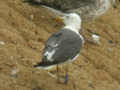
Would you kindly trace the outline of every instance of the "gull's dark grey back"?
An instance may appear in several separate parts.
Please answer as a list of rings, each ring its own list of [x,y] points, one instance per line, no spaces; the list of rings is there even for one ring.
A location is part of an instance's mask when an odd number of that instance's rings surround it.
[[[46,47],[45,47],[43,55],[46,51],[54,50],[53,49],[57,51],[55,53],[52,57],[52,58],[54,62],[51,62],[55,64],[57,63],[61,63],[67,61],[68,59],[71,60],[79,53],[81,49],[83,44],[82,41],[82,40],[79,35],[72,31],[70,30],[64,29],[54,34],[50,37],[46,43]],[[58,45],[57,44],[59,45],[55,47],[54,45]]]
[[[64,11],[64,12],[71,9],[75,9],[89,5],[95,5],[95,4],[97,0],[42,0],[42,3],[47,4],[47,5],[59,10]]]

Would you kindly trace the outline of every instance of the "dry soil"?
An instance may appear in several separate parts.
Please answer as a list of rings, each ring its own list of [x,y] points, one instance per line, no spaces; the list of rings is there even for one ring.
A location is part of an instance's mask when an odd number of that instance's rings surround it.
[[[32,66],[37,63],[41,61],[41,57],[42,51],[44,47],[45,42],[50,35],[55,32],[58,31],[61,26],[60,24],[56,23],[54,15],[45,9],[39,6],[34,6],[27,4],[29,3],[24,3],[20,0],[0,0],[0,90],[120,90],[120,5],[116,8],[112,8],[108,12],[99,18],[94,21],[87,23],[83,23],[83,33],[86,38],[90,40],[92,33],[97,33],[100,37],[100,45],[97,45],[86,41],[86,42],[80,56],[77,59],[69,68],[70,81],[69,81],[68,85],[60,84],[57,83],[55,78],[50,76],[47,71],[34,69]],[[61,72],[63,74],[65,69],[61,68]]]

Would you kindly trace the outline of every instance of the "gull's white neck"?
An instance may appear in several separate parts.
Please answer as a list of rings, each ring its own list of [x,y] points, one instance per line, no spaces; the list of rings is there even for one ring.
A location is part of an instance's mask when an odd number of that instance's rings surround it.
[[[79,33],[80,27],[81,26],[77,27],[73,25],[67,25],[63,28],[68,29],[77,33],[78,35]]]

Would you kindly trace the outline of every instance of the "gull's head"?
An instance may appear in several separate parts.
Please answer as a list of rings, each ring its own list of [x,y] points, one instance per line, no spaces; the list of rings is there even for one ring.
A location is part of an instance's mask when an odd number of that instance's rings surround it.
[[[65,25],[65,27],[67,27],[79,30],[81,29],[81,18],[78,14],[74,13],[69,13],[71,14],[66,14],[58,19],[59,21],[60,19],[60,23],[62,21]]]
[[[79,15],[75,13],[71,13],[69,14],[68,14],[62,17],[63,19],[63,21],[65,25],[76,24],[81,24],[81,19]]]

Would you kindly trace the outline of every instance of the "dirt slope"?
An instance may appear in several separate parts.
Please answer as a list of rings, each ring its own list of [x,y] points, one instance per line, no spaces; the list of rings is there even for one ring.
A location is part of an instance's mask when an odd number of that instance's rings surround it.
[[[37,70],[31,67],[33,66],[33,65],[41,60],[41,55],[43,47],[44,49],[44,44],[48,37],[54,32],[58,30],[62,26],[59,26],[56,22],[53,14],[49,12],[45,9],[37,6],[32,6],[26,3],[24,3],[20,0],[0,0],[0,56],[0,90],[120,90],[120,54],[119,56],[120,50],[120,29],[119,31],[120,25],[120,4],[117,8],[113,9],[113,8],[104,15],[97,20],[89,23],[84,23],[83,25],[84,31],[84,35],[88,38],[90,38],[92,34],[90,31],[96,33],[100,35],[100,40],[101,44],[100,45],[96,45],[86,42],[81,54],[70,68],[69,74],[70,76],[70,81],[67,86],[65,85],[56,83],[56,79],[53,78],[48,75],[47,71],[41,70]],[[64,69],[60,70],[64,71]]]

